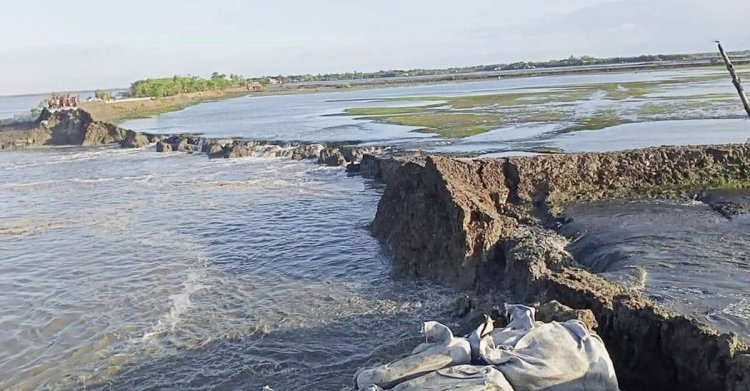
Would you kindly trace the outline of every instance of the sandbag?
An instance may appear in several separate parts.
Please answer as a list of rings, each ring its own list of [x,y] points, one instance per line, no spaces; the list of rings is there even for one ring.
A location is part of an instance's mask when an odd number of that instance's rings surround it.
[[[483,366],[461,365],[436,371],[420,377],[400,384],[393,389],[393,391],[508,391],[514,391],[512,387],[505,378],[501,372],[491,366]]]
[[[480,351],[480,341],[488,335],[490,335],[494,330],[494,322],[491,317],[485,314],[484,317],[484,322],[477,327],[474,331],[466,336],[471,348],[471,357],[472,363],[477,364],[481,359],[479,351]]]
[[[425,322],[423,326],[422,331],[428,342],[419,345],[413,350],[411,355],[397,361],[374,368],[361,371],[355,375],[355,382],[358,389],[367,389],[373,385],[386,389],[391,388],[401,383],[440,369],[456,365],[471,364],[471,348],[467,339],[454,337],[450,329],[446,326],[436,322]]]
[[[555,322],[547,323],[535,322],[532,311],[528,311],[528,307],[521,306],[512,309],[511,314],[512,319],[509,327],[495,331],[480,341],[480,355],[485,362],[494,365],[517,390],[579,391],[590,390],[619,390],[613,365],[604,345],[598,336],[589,332],[583,323],[577,320],[571,320],[563,323]]]
[[[505,311],[510,317],[510,321],[506,327],[502,329],[496,329],[491,332],[492,340],[494,347],[505,349],[510,349],[514,347],[521,338],[537,325],[542,322],[535,322],[535,308],[517,304],[505,304]]]

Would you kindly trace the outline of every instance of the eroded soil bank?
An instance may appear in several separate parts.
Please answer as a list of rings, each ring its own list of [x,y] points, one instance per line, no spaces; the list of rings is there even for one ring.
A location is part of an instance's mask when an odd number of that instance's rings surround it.
[[[746,341],[750,341],[750,295],[747,291],[750,281],[750,215],[744,214],[725,216],[703,202],[688,202],[673,200],[641,200],[635,201],[610,200],[591,203],[571,205],[565,208],[566,221],[558,231],[572,241],[568,249],[579,264],[598,275],[642,292],[651,299],[667,308],[705,323],[722,332],[733,332]],[[723,191],[723,196],[741,202],[746,201],[733,192]],[[725,203],[722,210],[730,210]]]
[[[568,251],[569,240],[555,232],[562,222],[560,212],[568,203],[618,199],[695,199],[704,188],[744,187],[750,179],[750,145],[718,145],[708,146],[651,148],[618,153],[599,153],[510,158],[494,160],[462,161],[436,156],[402,162],[364,157],[361,172],[382,179],[387,185],[372,229],[392,255],[395,273],[434,279],[451,285],[481,290],[507,289],[519,300],[530,303],[556,300],[575,309],[590,309],[597,318],[597,332],[603,337],[612,356],[624,390],[750,390],[750,348],[735,335],[721,333],[709,326],[665,308],[631,287],[611,282],[586,270]]]
[[[391,150],[387,147],[371,146],[361,147],[344,143],[316,143],[274,140],[255,140],[239,138],[211,138],[190,134],[153,134],[125,129],[108,122],[96,120],[89,112],[83,109],[70,109],[51,112],[44,110],[35,122],[18,124],[0,127],[0,151],[55,146],[88,146],[118,144],[124,148],[142,148],[155,143],[156,152],[162,153],[177,152],[206,154],[210,158],[234,158],[251,156],[266,157],[283,157],[295,160],[316,159],[319,164],[344,167],[351,172],[358,172],[363,155],[381,155]]]

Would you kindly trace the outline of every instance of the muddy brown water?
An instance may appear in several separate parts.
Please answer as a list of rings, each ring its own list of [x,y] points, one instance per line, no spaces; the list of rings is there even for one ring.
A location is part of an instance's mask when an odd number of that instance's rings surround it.
[[[661,201],[609,201],[568,207],[564,214],[571,220],[561,228],[561,233],[574,240],[569,249],[577,261],[595,273],[643,291],[651,298],[667,307],[711,325],[723,332],[734,332],[746,341],[750,341],[750,231],[750,214],[741,214],[725,217],[703,202],[681,203]],[[736,200],[743,197],[735,195],[729,198]]]

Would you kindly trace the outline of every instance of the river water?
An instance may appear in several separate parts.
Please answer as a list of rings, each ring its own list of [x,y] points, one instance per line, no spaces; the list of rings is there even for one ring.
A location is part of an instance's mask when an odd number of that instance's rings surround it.
[[[373,220],[382,187],[337,168],[325,168],[310,162],[257,158],[212,161],[200,155],[100,148],[55,148],[0,153],[0,347],[0,390],[84,389],[149,390],[161,388],[203,390],[259,389],[267,384],[279,390],[341,390],[350,385],[353,372],[362,365],[390,357],[412,346],[421,320],[431,319],[447,321],[446,308],[460,293],[424,282],[391,280],[387,258],[366,227]],[[348,107],[387,105],[383,97],[476,94],[582,83],[680,77],[683,73],[669,72],[545,77],[314,94],[238,98],[194,106],[182,111],[126,123],[125,127],[162,133],[195,132],[207,135],[314,141],[332,140],[395,144],[410,148],[491,154],[524,153],[529,145],[582,150],[609,150],[657,144],[738,141],[747,122],[732,118],[693,119],[662,126],[658,123],[627,124],[597,132],[556,133],[554,123],[501,129],[461,140],[445,140],[407,128],[333,115]],[[721,244],[712,235],[698,240],[702,252],[685,252],[686,261],[667,254],[692,233],[675,231],[671,245],[662,248],[658,237],[645,247],[647,261],[674,271],[683,262],[700,265],[713,274],[720,269],[702,259],[713,256]],[[732,285],[734,308],[725,301],[702,319],[712,321],[716,312],[747,311],[747,297],[737,291],[744,278]],[[737,254],[746,249],[742,237],[719,265],[748,263]],[[742,224],[720,221],[705,229],[731,232]],[[669,293],[662,283],[649,292],[657,296]]]
[[[69,389],[102,384],[108,389],[139,390],[168,385],[174,389],[244,388],[258,389],[267,383],[282,389],[339,389],[349,384],[354,370],[372,357],[374,348],[415,336],[421,320],[439,316],[455,293],[415,282],[395,282],[388,279],[389,265],[365,227],[373,219],[381,188],[338,169],[326,168],[307,162],[258,158],[218,161],[185,154],[160,154],[107,147],[90,149],[64,148],[0,154],[0,254],[0,343],[0,389]]]
[[[618,202],[609,201],[568,207],[565,214],[573,220],[562,227],[562,233],[574,240],[570,249],[575,258],[590,270],[643,292],[669,308],[714,326],[722,332],[732,332],[750,342],[750,252],[750,215],[738,215],[728,218],[711,209],[708,205],[697,202],[689,204],[659,201]]]

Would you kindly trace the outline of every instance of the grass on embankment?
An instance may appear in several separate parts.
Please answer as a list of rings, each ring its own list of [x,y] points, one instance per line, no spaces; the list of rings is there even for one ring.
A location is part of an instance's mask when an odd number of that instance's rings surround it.
[[[109,102],[82,102],[80,107],[90,113],[95,120],[104,121],[118,124],[131,119],[145,118],[169,112],[181,110],[190,106],[209,101],[239,97],[249,93],[244,87],[237,89],[188,93],[159,98],[126,100]]]

